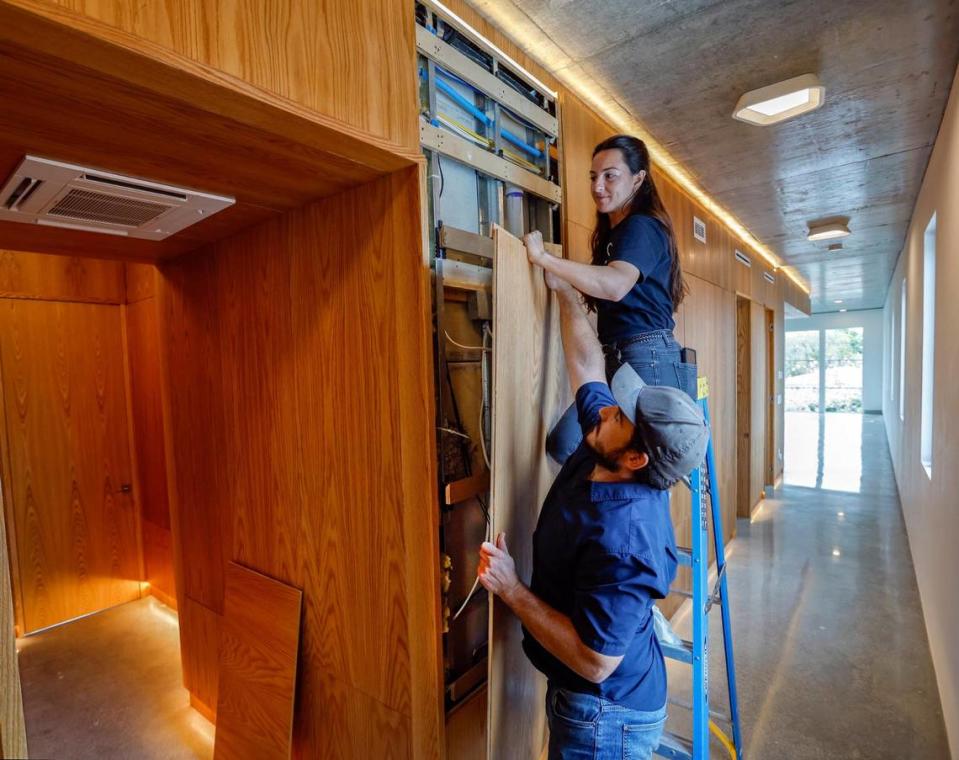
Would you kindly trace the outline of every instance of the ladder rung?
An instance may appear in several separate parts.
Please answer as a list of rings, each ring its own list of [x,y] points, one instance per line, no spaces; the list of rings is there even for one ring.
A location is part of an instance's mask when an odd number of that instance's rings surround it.
[[[678,561],[681,566],[692,567],[692,553],[690,548],[682,547],[678,547]]]
[[[709,710],[709,717],[731,725],[732,720],[730,715],[714,710]],[[668,701],[672,705],[691,711],[695,708],[691,703],[671,696]]]
[[[683,737],[668,732],[664,732],[661,738],[660,743],[655,752],[656,755],[667,758],[673,758],[677,760],[692,760],[693,756],[693,745],[691,741]]]
[[[660,642],[663,655],[668,658],[691,664],[693,657],[693,645],[691,641],[683,639],[680,645],[676,645],[663,642]]]

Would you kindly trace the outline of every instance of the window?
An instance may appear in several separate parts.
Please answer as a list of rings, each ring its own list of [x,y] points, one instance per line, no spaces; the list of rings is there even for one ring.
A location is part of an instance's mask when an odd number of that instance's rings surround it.
[[[923,319],[920,448],[921,461],[927,474],[931,479],[933,459],[934,391],[936,274],[936,217],[934,213],[926,228],[923,241]]]
[[[904,277],[901,284],[900,303],[899,338],[899,380],[898,384],[899,396],[899,416],[901,421],[904,421],[905,394],[905,371],[906,359],[907,325],[906,319],[907,305],[907,281]]]

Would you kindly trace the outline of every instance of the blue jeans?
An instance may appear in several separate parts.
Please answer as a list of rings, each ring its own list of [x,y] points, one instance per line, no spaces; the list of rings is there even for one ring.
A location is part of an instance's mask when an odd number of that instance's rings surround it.
[[[660,330],[640,334],[624,341],[603,347],[606,359],[606,380],[610,380],[622,363],[628,362],[647,385],[671,386],[683,390],[695,400],[697,396],[697,366],[681,361],[681,347],[670,330]],[[549,433],[546,440],[546,452],[561,465],[577,449],[583,437],[575,403],[566,411]]]
[[[546,707],[549,730],[549,760],[650,760],[662,737],[667,716],[666,705],[655,711],[638,711],[617,704],[597,696],[575,692],[558,687],[550,683],[546,698]]]

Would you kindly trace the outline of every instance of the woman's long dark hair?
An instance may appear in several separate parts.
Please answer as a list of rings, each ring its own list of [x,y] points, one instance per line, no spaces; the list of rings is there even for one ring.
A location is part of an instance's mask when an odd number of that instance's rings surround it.
[[[645,170],[646,175],[634,198],[629,203],[628,214],[651,216],[663,225],[667,239],[670,258],[670,291],[675,313],[688,291],[682,272],[676,239],[671,220],[660,197],[652,176],[648,150],[643,140],[627,135],[616,135],[601,142],[594,149],[593,156],[603,151],[615,149],[620,151],[626,164],[633,175]],[[597,212],[596,225],[591,237],[592,261],[594,265],[605,265],[611,227],[609,215]],[[590,310],[596,311],[597,299],[587,296],[585,300]]]

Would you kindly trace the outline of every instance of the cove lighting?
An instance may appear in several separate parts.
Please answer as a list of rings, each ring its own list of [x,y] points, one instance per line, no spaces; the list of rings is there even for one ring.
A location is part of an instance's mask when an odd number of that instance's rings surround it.
[[[828,223],[810,226],[807,237],[808,241],[819,241],[845,237],[851,234],[847,224],[840,222],[832,222]]]
[[[496,27],[510,30],[509,35],[528,55],[539,63],[583,102],[620,132],[635,135],[646,143],[656,168],[671,179],[720,220],[742,241],[772,266],[776,272],[782,272],[806,295],[810,294],[810,288],[792,267],[787,266],[765,245],[752,235],[738,219],[704,192],[671,154],[650,133],[611,93],[580,66],[571,66],[568,55],[558,46],[523,12],[511,0],[484,0],[481,13]]]
[[[733,113],[733,118],[748,123],[761,126],[771,125],[817,109],[823,104],[825,89],[814,74],[806,74],[745,93],[738,101]]]

